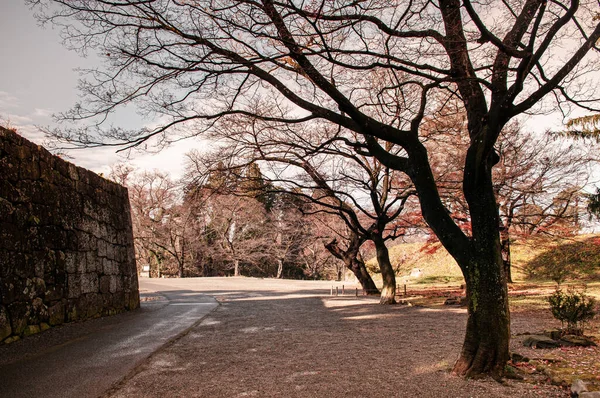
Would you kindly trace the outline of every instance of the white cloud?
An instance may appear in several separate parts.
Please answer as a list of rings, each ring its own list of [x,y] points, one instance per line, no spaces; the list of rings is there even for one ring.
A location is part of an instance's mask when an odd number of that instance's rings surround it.
[[[184,173],[186,154],[193,149],[197,148],[201,148],[206,145],[199,141],[191,138],[173,144],[157,153],[152,153],[135,155],[130,163],[137,168],[150,170],[157,169],[163,172],[168,172],[174,178],[181,178]]]
[[[13,108],[17,108],[18,106],[18,98],[5,91],[0,91],[0,109]]]
[[[35,108],[32,116],[45,118],[50,118],[54,112],[54,111],[49,109]]]

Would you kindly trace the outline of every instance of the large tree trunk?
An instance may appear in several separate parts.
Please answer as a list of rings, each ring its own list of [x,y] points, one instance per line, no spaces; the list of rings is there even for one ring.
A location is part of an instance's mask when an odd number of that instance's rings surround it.
[[[283,261],[280,259],[278,259],[277,262],[278,265],[276,278],[281,279],[283,275]]]
[[[464,193],[468,203],[471,216],[472,235],[469,253],[469,261],[460,264],[467,286],[467,297],[469,301],[467,329],[461,354],[453,369],[455,373],[469,377],[485,374],[498,378],[503,377],[505,365],[509,358],[510,320],[508,301],[507,281],[502,258],[499,228],[499,216],[492,184],[491,169],[496,160],[494,152],[482,160],[480,148],[471,147],[467,155],[464,182]]]
[[[470,210],[472,233],[471,238],[460,230],[441,201],[431,170],[427,161],[426,149],[417,143],[411,156],[416,164],[411,177],[417,189],[424,218],[448,251],[461,267],[467,286],[467,297],[469,302],[467,327],[462,352],[453,369],[456,374],[473,377],[484,374],[501,377],[509,357],[510,321],[506,278],[504,274],[498,225],[499,221],[498,211],[492,185],[491,168],[494,161],[493,154],[481,161],[481,151],[469,151],[465,168],[464,191]]]
[[[354,274],[361,285],[364,292],[368,295],[379,295],[380,292],[369,274],[363,261],[359,258],[355,258],[348,266]]]
[[[372,239],[375,245],[378,264],[381,271],[383,284],[381,292],[380,304],[395,304],[396,302],[395,298],[396,290],[396,281],[394,271],[389,258],[389,253],[381,233],[376,232],[372,234]]]
[[[489,374],[496,378],[502,377],[505,365],[509,358],[510,320],[506,284],[502,275],[503,266],[500,259],[490,263],[485,254],[478,259],[473,261],[469,266],[469,271],[464,274],[467,288],[468,308],[468,318],[466,332],[460,357],[455,364],[453,371],[462,376],[472,377],[482,374]]]
[[[234,276],[238,276],[240,275],[239,270],[239,261],[240,260],[236,259],[234,261]]]
[[[508,228],[502,226],[500,229],[501,249],[501,253],[505,275],[508,283],[513,283],[511,268],[511,259],[510,238]]]
[[[367,270],[363,260],[359,256],[359,251],[360,247],[363,242],[357,234],[353,234],[350,240],[348,249],[344,250],[339,246],[336,239],[325,245],[325,248],[335,257],[343,261],[346,266],[352,271],[361,285],[364,292],[368,295],[380,295],[379,291]]]

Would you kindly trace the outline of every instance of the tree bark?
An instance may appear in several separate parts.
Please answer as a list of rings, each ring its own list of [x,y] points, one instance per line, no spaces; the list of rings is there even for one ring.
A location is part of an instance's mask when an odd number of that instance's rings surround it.
[[[280,259],[278,259],[277,262],[278,265],[277,274],[276,278],[281,279],[283,274],[283,261]]]
[[[473,377],[483,374],[488,374],[497,379],[502,377],[504,373],[504,367],[509,358],[510,321],[506,283],[501,275],[503,267],[500,260],[490,264],[482,255],[479,261],[475,261],[469,266],[470,272],[466,273],[465,277],[467,289],[468,307],[468,318],[466,332],[460,357],[454,365],[453,372],[462,376]]]
[[[325,245],[325,248],[335,257],[343,261],[348,268],[352,271],[361,285],[364,292],[368,295],[379,295],[381,291],[379,291],[367,270],[363,260],[359,256],[359,250],[361,245],[364,241],[359,238],[357,234],[352,234],[350,241],[349,246],[345,251],[340,247],[336,239]]]
[[[487,374],[499,379],[504,375],[504,368],[509,358],[510,322],[507,283],[502,255],[499,228],[499,215],[493,188],[491,170],[496,160],[495,153],[490,153],[486,156],[481,156],[481,147],[473,146],[468,151],[465,170],[464,185],[465,197],[468,203],[471,216],[472,236],[470,242],[469,261],[460,264],[467,285],[468,317],[466,333],[461,354],[453,369],[456,374],[469,377]]]
[[[508,283],[513,283],[511,268],[511,258],[510,237],[507,228],[501,227],[500,231],[501,247],[501,253],[505,276]]]
[[[377,260],[381,271],[383,284],[381,292],[380,304],[395,304],[396,302],[395,298],[396,290],[396,283],[394,271],[389,258],[389,253],[384,240],[380,232],[374,232],[372,235],[372,239],[375,245]]]
[[[379,295],[380,292],[367,270],[363,260],[356,258],[348,266],[354,274],[361,285],[364,292],[368,295]]]
[[[239,261],[240,260],[236,259],[234,261],[234,276],[239,276]]]
[[[409,171],[418,193],[423,216],[443,245],[457,262],[461,269],[467,285],[468,313],[467,327],[461,355],[454,366],[453,372],[459,375],[471,377],[487,374],[497,378],[502,377],[505,365],[509,358],[510,320],[508,302],[507,285],[501,253],[498,210],[492,184],[491,169],[494,162],[494,153],[482,157],[481,148],[474,146],[468,150],[463,187],[471,218],[472,236],[468,236],[458,228],[441,201],[427,158],[426,150],[421,144],[415,144],[410,155],[416,166]]]

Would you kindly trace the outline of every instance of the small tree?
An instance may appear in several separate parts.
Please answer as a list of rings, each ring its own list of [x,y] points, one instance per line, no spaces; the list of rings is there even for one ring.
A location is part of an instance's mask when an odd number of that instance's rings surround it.
[[[577,292],[571,288],[566,293],[558,288],[548,299],[550,304],[552,313],[555,318],[561,321],[563,328],[565,323],[567,323],[566,334],[582,335],[584,329],[585,323],[592,319],[595,315],[595,299],[587,296],[582,292]]]

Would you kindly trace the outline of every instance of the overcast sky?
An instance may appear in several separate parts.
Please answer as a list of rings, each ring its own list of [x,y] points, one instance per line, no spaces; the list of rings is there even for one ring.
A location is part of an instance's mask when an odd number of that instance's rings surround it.
[[[76,89],[78,74],[74,69],[94,66],[94,57],[82,58],[77,54],[67,50],[62,46],[58,31],[50,26],[40,27],[35,19],[31,10],[24,4],[23,0],[0,0],[0,49],[2,56],[2,65],[0,69],[0,123],[4,124],[8,122],[27,138],[39,144],[43,144],[44,138],[35,126],[54,126],[51,114],[67,110],[78,100],[78,93]],[[157,155],[136,155],[131,162],[140,168],[151,169],[155,168],[170,172],[174,176],[180,175],[183,167],[184,153],[193,147],[200,147],[198,143],[183,141],[165,150]],[[124,159],[115,153],[111,147],[101,149],[88,149],[69,152],[73,163],[100,172],[107,173],[111,165]],[[528,121],[525,128],[541,131],[547,128],[560,129],[561,118],[557,116],[548,116]],[[140,120],[133,111],[120,114],[119,125],[123,127],[132,128],[140,127],[144,124],[152,124],[154,120]]]
[[[25,5],[23,0],[0,0],[0,52],[1,56],[0,79],[0,124],[16,128],[18,132],[35,143],[42,144],[45,138],[35,126],[55,126],[52,118],[52,114],[68,110],[78,100],[77,84],[79,76],[75,69],[80,68],[93,67],[96,60],[93,56],[84,58],[62,47],[59,31],[51,26],[40,27],[34,17],[33,12]],[[145,169],[159,169],[170,172],[173,176],[180,176],[183,167],[184,153],[196,145],[190,141],[174,145],[158,154],[142,155],[136,153],[131,161],[135,166]],[[72,162],[80,166],[99,172],[107,173],[114,162],[125,161],[123,155],[117,155],[112,147],[102,149],[86,149],[68,152]],[[139,127],[143,124],[152,124],[153,120],[142,120],[132,111],[121,113],[119,120],[120,126],[132,128]]]

